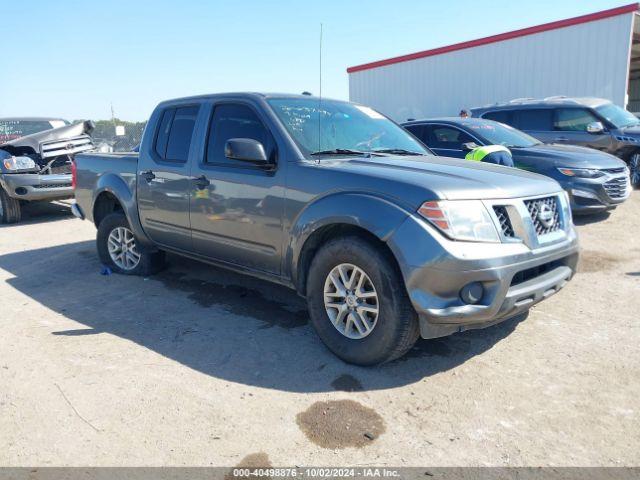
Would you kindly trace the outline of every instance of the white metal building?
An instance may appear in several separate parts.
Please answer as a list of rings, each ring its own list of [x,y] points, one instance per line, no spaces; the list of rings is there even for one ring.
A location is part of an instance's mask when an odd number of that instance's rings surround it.
[[[398,121],[404,121],[410,118],[457,115],[460,110],[523,97],[541,98],[558,95],[599,97],[606,98],[632,111],[640,111],[640,24],[637,20],[639,4],[635,3],[630,5],[448,46],[356,66],[348,68],[350,99],[373,107]]]

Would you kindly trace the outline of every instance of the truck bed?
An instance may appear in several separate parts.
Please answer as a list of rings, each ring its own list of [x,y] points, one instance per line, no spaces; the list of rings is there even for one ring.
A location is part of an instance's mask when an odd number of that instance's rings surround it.
[[[138,157],[138,152],[126,152],[124,153],[91,153],[79,154],[75,156],[76,174],[76,181],[75,196],[78,204],[86,214],[88,219],[92,219],[91,207],[96,193],[102,190],[101,184],[121,185],[123,190],[127,190],[131,197],[135,197]],[[119,180],[114,183],[114,176]]]

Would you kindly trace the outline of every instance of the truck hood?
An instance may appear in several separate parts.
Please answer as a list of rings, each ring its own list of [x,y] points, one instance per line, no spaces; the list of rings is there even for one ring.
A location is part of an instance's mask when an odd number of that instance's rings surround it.
[[[547,177],[513,168],[440,156],[391,156],[393,157],[352,158],[341,160],[321,160],[321,166],[366,177],[374,177],[378,182],[368,182],[364,185],[386,185],[387,193],[400,198],[410,196],[415,192],[420,201],[435,199],[461,200],[466,199],[494,199],[524,197],[555,193],[562,190],[557,182]],[[415,199],[404,198],[404,200],[415,204]]]
[[[624,167],[625,163],[613,155],[590,148],[570,145],[546,144],[541,144],[530,147],[522,148],[511,148],[514,157],[524,156],[531,160],[535,160],[540,166],[557,167],[590,168],[599,169],[608,169]]]
[[[83,137],[81,141],[75,142],[72,149],[71,144],[67,145],[62,145],[62,149],[69,149],[69,154],[89,150],[93,147],[88,136],[94,128],[93,122],[89,121],[85,121],[74,124],[47,130],[15,139],[0,145],[0,148],[14,154],[24,154],[26,150],[30,150],[36,154],[41,154],[45,157],[64,154],[64,151],[60,152],[57,150],[59,146],[58,143],[67,140],[77,139]],[[50,145],[53,147],[47,151],[41,147],[44,145]]]

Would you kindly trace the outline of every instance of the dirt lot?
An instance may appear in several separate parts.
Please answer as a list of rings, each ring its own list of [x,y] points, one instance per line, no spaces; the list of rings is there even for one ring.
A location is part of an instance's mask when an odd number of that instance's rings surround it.
[[[60,206],[31,207],[24,225],[0,227],[0,465],[236,465],[242,462],[279,465],[409,465],[640,465],[640,192],[635,192],[631,199],[611,215],[579,220],[583,254],[580,272],[564,291],[533,309],[527,320],[419,343],[406,358],[383,367],[366,369],[348,366],[328,353],[308,326],[304,302],[289,290],[174,257],[168,270],[153,278],[102,276],[94,248],[94,225],[74,219]]]

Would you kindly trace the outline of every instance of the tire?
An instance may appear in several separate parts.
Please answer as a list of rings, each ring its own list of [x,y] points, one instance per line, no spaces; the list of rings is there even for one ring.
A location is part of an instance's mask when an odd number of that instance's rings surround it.
[[[108,266],[112,271],[120,274],[145,276],[155,274],[165,267],[165,254],[161,251],[150,252],[139,248],[125,215],[121,211],[107,215],[98,226],[97,237],[97,248],[99,257],[104,266]],[[120,245],[120,249],[110,252],[110,246]],[[122,244],[128,245],[123,251]]]
[[[634,153],[629,159],[628,165],[630,172],[630,177],[632,188],[640,189],[640,153]]]
[[[21,219],[21,210],[20,201],[9,196],[4,189],[0,186],[0,224],[5,224],[18,223]]]
[[[351,236],[331,240],[318,251],[311,264],[307,282],[307,299],[311,322],[321,340],[334,354],[346,362],[363,366],[369,366],[384,363],[399,358],[412,348],[419,336],[418,320],[417,315],[408,297],[402,277],[396,265],[392,263],[380,249],[362,238]],[[339,290],[328,276],[346,264],[346,276],[353,276],[357,268],[366,275],[365,286],[359,289],[362,294],[366,294],[365,289],[376,296],[375,300],[366,298],[355,300],[361,302],[375,302],[377,309],[377,316],[360,310],[358,306],[352,308],[368,316],[367,326],[372,326],[370,332],[362,336],[361,330],[354,327],[347,327],[349,319],[339,321],[340,309],[325,308],[325,295],[327,288]],[[347,305],[349,299],[345,296],[343,303],[340,298],[333,298],[336,302]],[[337,322],[338,326],[334,326],[333,320]],[[352,317],[351,324],[356,323]],[[337,293],[328,297],[336,297]]]

